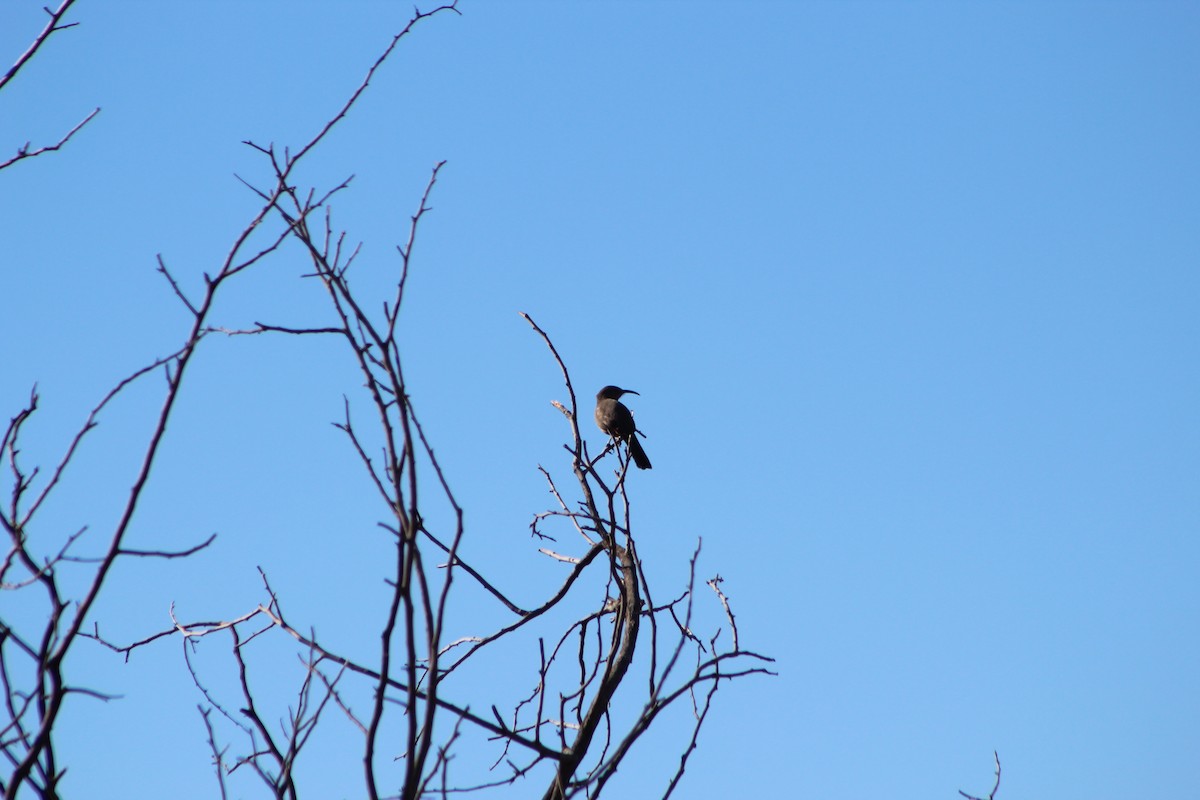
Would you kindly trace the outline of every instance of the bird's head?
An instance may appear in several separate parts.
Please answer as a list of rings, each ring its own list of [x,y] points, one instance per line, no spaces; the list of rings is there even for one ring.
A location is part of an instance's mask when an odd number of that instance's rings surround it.
[[[597,395],[597,400],[606,399],[618,399],[624,394],[639,394],[636,391],[624,389],[614,385],[608,385],[601,389]]]

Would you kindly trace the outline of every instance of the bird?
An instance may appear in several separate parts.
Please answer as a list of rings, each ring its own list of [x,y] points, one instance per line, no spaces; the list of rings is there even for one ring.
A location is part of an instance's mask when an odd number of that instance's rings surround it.
[[[637,437],[638,432],[630,410],[618,400],[624,394],[638,394],[638,392],[621,388],[613,385],[607,385],[597,393],[597,402],[595,412],[596,423],[601,430],[618,440],[626,443],[630,455],[639,469],[650,469],[652,465]]]

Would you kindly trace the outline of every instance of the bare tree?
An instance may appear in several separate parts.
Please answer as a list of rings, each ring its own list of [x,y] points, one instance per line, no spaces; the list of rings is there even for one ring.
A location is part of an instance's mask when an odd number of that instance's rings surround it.
[[[556,505],[532,518],[532,535],[547,544],[556,525],[579,537],[576,548],[542,547],[548,568],[568,568],[559,588],[535,604],[522,604],[486,564],[467,564],[459,550],[466,534],[461,508],[425,431],[405,378],[398,324],[419,229],[443,164],[434,165],[399,252],[398,278],[387,300],[361,295],[350,281],[358,249],[334,225],[330,202],[350,181],[324,189],[297,187],[296,168],[352,109],[395,48],[423,19],[458,10],[455,2],[413,16],[369,68],[364,80],[314,137],[295,151],[247,142],[267,163],[270,177],[261,185],[246,184],[259,199],[258,210],[234,238],[224,259],[204,279],[201,293],[189,295],[160,256],[157,267],[186,313],[187,329],[178,347],[120,380],[94,407],[56,465],[45,475],[21,461],[22,432],[39,405],[36,389],[5,429],[0,447],[6,465],[7,501],[0,514],[9,549],[0,567],[0,590],[37,594],[46,611],[44,625],[0,624],[0,671],[5,703],[0,750],[11,769],[0,784],[5,796],[58,797],[63,765],[52,736],[72,694],[104,695],[64,680],[63,662],[80,640],[91,640],[124,654],[176,636],[197,689],[221,797],[232,772],[256,774],[272,797],[298,797],[297,767],[317,728],[333,711],[361,738],[363,780],[366,796],[415,798],[502,787],[526,779],[544,782],[544,797],[599,796],[642,735],[672,706],[690,707],[692,722],[676,763],[663,775],[662,796],[669,797],[680,783],[719,686],[736,678],[770,673],[770,658],[741,647],[736,621],[718,575],[698,586],[699,542],[687,558],[689,580],[656,605],[651,580],[638,556],[626,475],[629,465],[612,444],[593,456],[579,428],[576,395],[568,369],[546,332],[524,315],[561,370],[568,402],[554,402],[566,422],[570,489],[548,468],[540,467]],[[374,653],[343,653],[291,618],[263,570],[263,601],[236,618],[213,621],[179,621],[130,645],[103,639],[92,610],[119,559],[182,558],[206,548],[213,538],[176,550],[135,550],[125,540],[152,471],[194,353],[213,334],[231,336],[337,337],[358,369],[363,382],[338,423],[377,496],[394,556],[386,574],[391,596]],[[154,376],[164,379],[161,409],[150,422],[141,462],[118,520],[109,531],[81,530],[59,538],[37,525],[39,511],[54,498],[62,476],[107,407],[132,384]],[[212,322],[214,300],[290,241],[299,243],[334,314],[335,325],[313,326],[261,322],[242,330],[227,330]],[[484,711],[457,696],[470,669],[485,665],[502,641],[526,649],[536,665],[520,693],[498,684]],[[455,585],[476,585],[509,619],[495,629],[451,631],[447,612]],[[263,681],[279,682],[282,667],[254,649],[258,643],[279,635],[293,642],[299,657],[293,703],[281,714],[262,699]],[[226,637],[238,686],[232,696],[210,687],[193,655],[213,637]],[[702,636],[694,630],[697,602],[714,603],[727,622]],[[65,1],[5,82],[57,31],[72,0]],[[88,571],[82,594],[73,596],[58,578],[65,565]],[[34,151],[27,146],[9,163],[59,147],[94,116],[94,112],[57,144]],[[85,540],[102,555],[82,559],[73,549]],[[353,421],[362,406],[374,422],[364,429]],[[630,678],[637,663],[647,682],[638,690]]]
[[[296,186],[296,168],[352,110],[389,56],[419,22],[457,9],[455,2],[413,16],[369,68],[363,81],[312,138],[295,151],[250,143],[268,167],[268,180],[252,188],[259,205],[196,295],[189,295],[160,256],[157,267],[184,310],[187,325],[179,345],[123,378],[96,402],[56,463],[44,471],[23,463],[22,434],[40,405],[36,387],[0,436],[5,481],[0,521],[8,545],[0,566],[0,588],[45,612],[0,622],[0,752],[8,768],[0,780],[3,797],[58,798],[66,760],[51,735],[67,716],[71,697],[112,698],[64,677],[64,662],[86,640],[125,655],[176,636],[199,698],[199,715],[215,769],[215,790],[224,799],[233,773],[256,775],[269,796],[294,799],[300,792],[298,769],[319,725],[336,726],[361,740],[362,779],[366,796],[414,798],[486,791],[533,780],[546,799],[601,795],[635,746],[672,707],[691,713],[689,726],[662,775],[661,796],[670,797],[680,785],[718,689],[727,681],[770,672],[771,659],[741,646],[736,620],[720,576],[699,580],[700,543],[683,554],[689,578],[656,602],[661,585],[639,559],[626,461],[612,443],[592,454],[580,429],[578,400],[569,370],[545,329],[523,314],[561,373],[567,402],[552,402],[566,424],[563,467],[539,467],[555,505],[532,516],[531,530],[549,569],[566,569],[558,588],[533,603],[520,602],[510,576],[463,559],[464,515],[421,422],[403,370],[398,324],[418,235],[443,164],[433,166],[399,251],[398,278],[387,300],[360,294],[350,280],[358,250],[333,223],[331,201],[350,181],[323,190]],[[113,587],[113,566],[123,559],[184,559],[210,546],[215,536],[177,549],[135,550],[126,541],[196,350],[214,336],[333,337],[343,342],[363,381],[338,423],[380,502],[380,530],[394,550],[385,578],[391,591],[374,652],[343,652],[288,615],[266,572],[260,570],[263,601],[233,619],[184,621],[172,616],[169,626],[128,645],[103,639],[93,611],[99,596]],[[157,376],[163,381],[161,409],[151,418],[128,496],[111,528],[57,533],[42,522],[65,473],[108,408],[133,385]],[[289,242],[298,243],[335,316],[333,325],[258,323],[246,330],[227,330],[212,321],[214,301]],[[485,671],[502,645],[522,649],[534,665],[518,688],[498,681],[483,704],[468,695],[466,674]],[[455,631],[448,610],[457,588],[472,586],[507,617],[499,626]],[[213,688],[194,656],[223,636],[232,662],[234,690]],[[74,0],[64,0],[0,83],[2,90],[55,33],[73,25],[63,20]],[[98,113],[96,109],[52,146],[24,146],[0,168],[60,148]],[[291,673],[293,700],[283,711],[273,706],[262,690]],[[271,639],[294,643],[294,673],[258,646]],[[723,623],[701,635],[697,630],[700,604],[713,605]],[[364,407],[373,423],[361,427],[353,419]],[[557,543],[557,530],[566,530],[575,545]],[[999,756],[990,799],[1000,788]],[[85,580],[61,580],[68,569]],[[84,542],[96,556],[78,555]]]

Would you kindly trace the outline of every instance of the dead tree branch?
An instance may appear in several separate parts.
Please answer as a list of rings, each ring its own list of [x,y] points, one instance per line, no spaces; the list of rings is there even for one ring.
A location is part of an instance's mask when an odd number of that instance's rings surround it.
[[[959,794],[967,800],[995,800],[1001,780],[1001,765],[998,755],[998,751],[994,751],[995,771],[995,781],[992,789],[986,797],[977,797],[969,794],[959,789]]]
[[[45,26],[28,47],[17,59],[15,63],[0,77],[0,92],[4,89],[52,36],[56,32],[76,26],[79,23],[64,23],[63,19],[75,0],[63,0],[57,9],[43,8],[49,17]],[[60,149],[80,130],[92,120],[100,112],[100,108],[96,108],[85,117],[54,144],[33,149],[31,142],[27,142],[18,148],[14,156],[0,163],[0,171],[20,161]]]

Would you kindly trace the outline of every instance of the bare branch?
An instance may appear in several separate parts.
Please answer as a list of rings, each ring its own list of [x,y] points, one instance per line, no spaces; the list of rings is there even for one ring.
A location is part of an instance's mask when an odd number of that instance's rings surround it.
[[[189,299],[184,294],[175,279],[166,266],[161,254],[157,254],[156,257],[158,264],[158,271],[167,279],[175,294],[184,304],[194,317],[199,315],[199,312]]]
[[[0,78],[0,91],[6,86],[35,55],[55,32],[73,27],[79,23],[62,23],[63,18],[76,0],[64,0],[56,10],[44,8],[49,17],[46,25],[16,61]],[[27,141],[23,146],[18,147],[16,155],[0,163],[0,171],[22,160],[58,150],[62,147],[100,112],[100,108],[96,108],[54,144],[33,149],[31,143]]]
[[[6,161],[0,163],[0,171],[18,162],[27,158],[32,158],[50,152],[57,151],[62,147],[80,130],[95,117],[99,114],[101,109],[97,107],[58,140],[55,144],[43,146],[36,149],[30,149],[32,145],[28,142],[18,148],[17,153]]]
[[[975,797],[959,789],[959,794],[967,800],[994,800],[999,788],[1001,777],[1001,765],[998,755],[998,751],[994,751],[995,769],[995,781],[992,789],[985,798]]]
[[[734,615],[732,611],[727,597],[719,587],[724,580],[719,574],[706,582],[706,583],[717,595],[723,607],[731,627],[732,643],[732,650],[735,652],[739,651],[738,632]]]
[[[113,387],[89,413],[87,418],[72,440],[48,482],[20,519],[19,526],[24,527],[29,525],[34,515],[48,497],[60,480],[67,466],[72,460],[87,434],[98,425],[97,419],[106,406],[118,396],[131,384],[148,374],[167,364],[179,361],[191,353],[199,338],[189,341],[182,347],[170,355],[157,359],[124,378]]]
[[[216,741],[216,736],[210,719],[211,709],[207,709],[202,706],[197,706],[203,720],[207,733],[207,739],[212,755],[214,768],[222,800],[227,800],[227,795],[224,777],[224,755],[228,748],[219,748]]]
[[[118,551],[120,555],[140,557],[154,557],[170,559],[187,557],[208,547],[216,540],[217,534],[213,533],[206,540],[199,544],[184,550],[176,551],[139,550],[123,548]]]
[[[388,58],[399,43],[412,29],[420,21],[446,11],[458,13],[457,6],[458,0],[438,7],[426,12],[414,10],[414,15],[404,29],[394,36],[391,43],[381,54],[372,65],[361,83],[342,107],[325,125],[318,134],[303,147],[291,161],[293,163],[299,160],[321,141],[337,123],[343,119],[369,85],[376,72]]]
[[[27,49],[7,71],[0,79],[0,90],[4,87],[37,52],[55,32],[75,26],[79,23],[62,24],[62,19],[76,0],[63,0],[58,9],[52,11],[47,8],[45,9],[50,18],[46,25]]]

